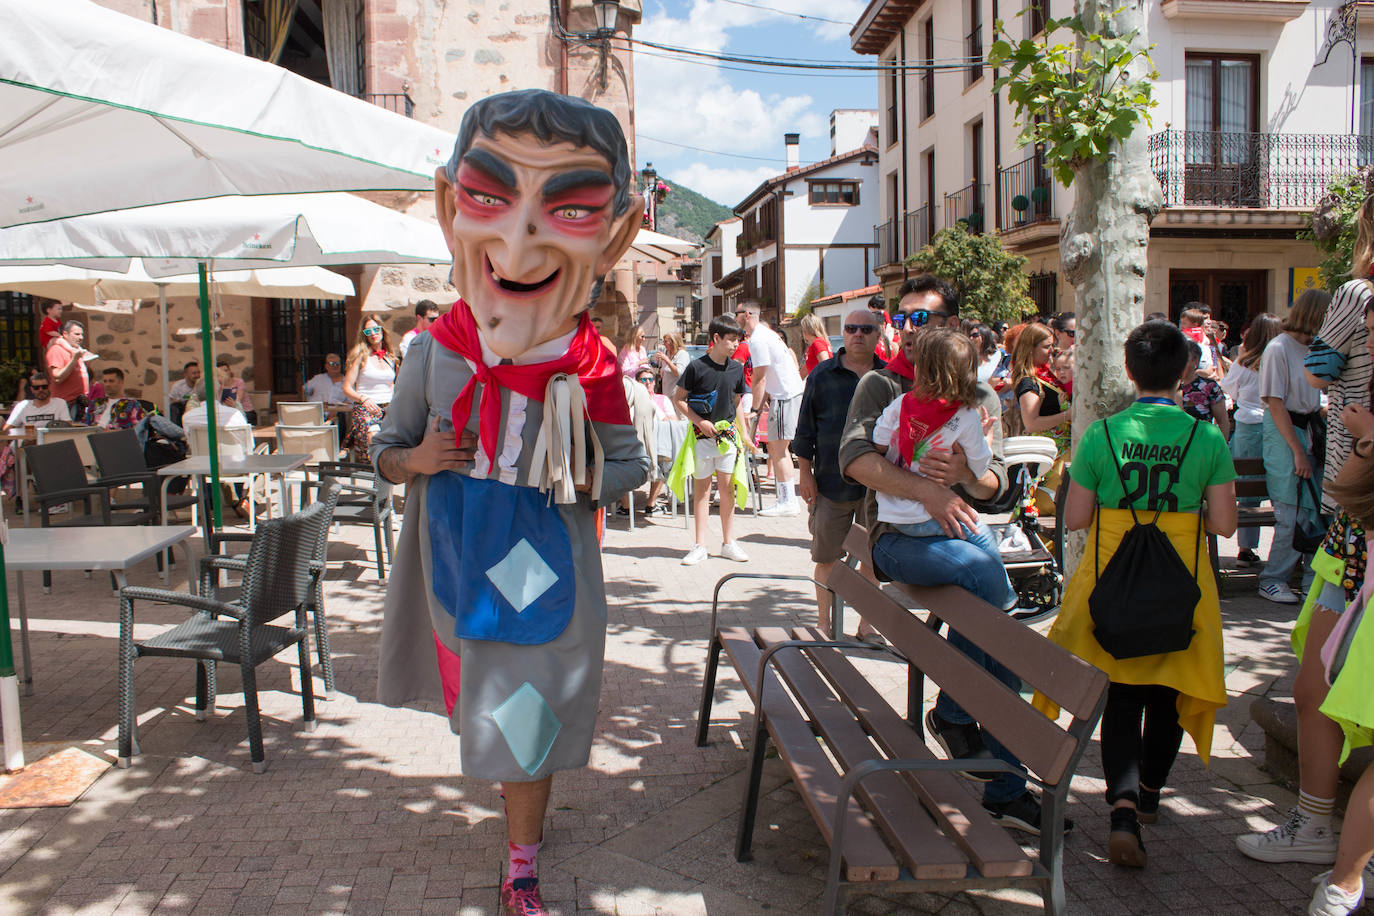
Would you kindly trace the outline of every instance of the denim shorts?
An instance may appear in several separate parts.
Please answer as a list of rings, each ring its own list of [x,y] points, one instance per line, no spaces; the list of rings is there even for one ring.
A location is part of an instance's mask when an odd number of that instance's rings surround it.
[[[1340,584],[1323,580],[1315,603],[1338,614],[1343,613],[1347,605],[1344,587]]]

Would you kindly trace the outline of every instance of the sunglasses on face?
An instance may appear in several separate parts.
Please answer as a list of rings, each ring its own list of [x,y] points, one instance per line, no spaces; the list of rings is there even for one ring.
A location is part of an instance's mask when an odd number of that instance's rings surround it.
[[[1073,339],[1077,338],[1076,337],[1076,329],[1067,329],[1060,332]]]
[[[866,324],[844,324],[843,329],[846,334],[862,334],[866,335],[874,333],[876,329],[876,325]]]
[[[949,317],[946,313],[929,311],[924,309],[920,309],[907,313],[898,312],[891,317],[892,324],[898,331],[909,325],[911,329],[926,326],[932,318],[937,318],[942,321]]]
[[[380,328],[373,327],[364,329],[363,333],[366,335],[378,335],[382,334],[382,329]]]
[[[340,365],[340,361],[329,361],[325,364],[328,366],[336,367]]]
[[[29,388],[33,391],[48,391],[50,386],[46,384],[40,385],[34,384],[30,384]]]

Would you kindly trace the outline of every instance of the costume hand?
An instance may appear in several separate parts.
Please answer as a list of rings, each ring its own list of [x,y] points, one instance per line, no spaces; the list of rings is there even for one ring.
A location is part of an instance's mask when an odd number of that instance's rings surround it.
[[[1301,451],[1294,451],[1294,472],[1297,477],[1306,479],[1312,477],[1312,467],[1305,452]]]
[[[809,505],[813,504],[816,498],[818,490],[814,473],[808,469],[801,469],[799,473],[798,490],[799,494],[804,501]]]
[[[452,432],[440,430],[440,418],[436,417],[421,443],[410,451],[408,460],[409,470],[413,473],[432,475],[442,470],[455,470],[469,465],[475,460],[477,437],[466,429],[462,432],[460,441],[456,444]]]
[[[918,470],[921,475],[946,487],[965,481],[968,470],[967,458],[957,441],[952,450],[940,449],[929,449],[918,463]]]
[[[939,523],[948,537],[964,539],[963,525],[971,530],[976,529],[978,522],[978,513],[951,490],[942,485],[920,502],[933,519]]]
[[[1374,436],[1374,414],[1368,409],[1361,405],[1352,403],[1345,406],[1340,415],[1341,421],[1354,440]]]

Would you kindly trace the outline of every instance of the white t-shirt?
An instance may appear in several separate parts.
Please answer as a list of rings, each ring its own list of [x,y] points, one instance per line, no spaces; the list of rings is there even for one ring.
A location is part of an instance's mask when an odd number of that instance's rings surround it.
[[[401,358],[404,359],[407,353],[409,347],[415,338],[420,333],[424,333],[413,329],[403,335],[399,343],[398,348]]]
[[[393,394],[396,376],[396,369],[388,362],[367,354],[354,387],[360,396],[371,399],[377,406],[389,404]]]
[[[215,413],[216,425],[220,427],[230,428],[235,427],[251,427],[242,411],[235,407],[223,404],[217,404]],[[202,402],[195,407],[186,411],[183,415],[181,425],[183,429],[194,426],[203,427],[208,426],[206,404]]]
[[[1236,407],[1234,418],[1236,422],[1251,425],[1260,424],[1263,418],[1264,408],[1260,396],[1260,378],[1258,372],[1244,366],[1238,360],[1232,362],[1231,367],[1219,383],[1225,393],[1235,401]]]
[[[30,400],[20,401],[11,412],[6,422],[6,427],[18,429],[30,424],[36,427],[45,427],[54,421],[70,421],[70,415],[67,403],[61,398],[51,397],[48,402],[40,407]]]
[[[767,394],[774,399],[785,400],[800,396],[805,388],[795,360],[788,355],[788,349],[776,332],[760,323],[748,339],[750,357],[755,370],[766,367],[767,373],[765,385]]]
[[[331,404],[347,404],[348,400],[343,392],[343,376],[336,381],[330,378],[327,372],[321,372],[307,381],[305,388],[305,397],[312,401],[320,401]]]
[[[918,445],[918,452],[924,452],[923,447],[948,450],[957,442],[965,453],[971,473],[976,477],[982,477],[990,465],[993,455],[982,429],[981,417],[976,410],[966,406],[960,408],[942,427]],[[932,516],[919,501],[898,498],[881,491],[876,491],[879,521],[895,524],[913,524],[929,521]],[[900,466],[904,464],[898,447],[897,434],[903,396],[891,402],[880,415],[874,427],[873,441],[876,446],[886,449],[886,457],[892,463]],[[920,473],[913,465],[909,470]]]
[[[1265,348],[1259,373],[1259,398],[1281,398],[1289,411],[1297,413],[1309,413],[1319,409],[1321,401],[1320,391],[1307,383],[1304,362],[1309,348],[1286,331],[1273,339]]]

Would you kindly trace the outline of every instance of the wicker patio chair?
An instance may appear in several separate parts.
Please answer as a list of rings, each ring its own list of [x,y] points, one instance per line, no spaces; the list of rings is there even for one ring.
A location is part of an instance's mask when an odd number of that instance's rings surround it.
[[[311,585],[306,607],[313,621],[317,655],[322,668],[326,698],[332,697],[334,690],[334,678],[324,606],[324,583],[328,559],[328,538],[340,490],[336,483],[323,487],[321,499],[327,506],[326,513],[327,523],[321,530],[313,549],[310,562]],[[200,593],[214,595],[232,603],[238,600],[240,585],[225,586],[220,583],[221,573],[228,571],[243,571],[246,567],[248,554],[231,554],[233,544],[250,544],[254,535],[245,532],[205,530],[207,553],[220,556],[220,560],[212,564],[202,564],[202,579]],[[212,667],[210,696],[212,704],[215,693]]]
[[[160,524],[166,523],[161,514],[160,488],[161,480],[155,469],[149,467],[137,434],[132,428],[93,435],[88,441],[96,461],[99,473],[98,483],[112,487],[142,485],[145,499],[130,504],[154,511]],[[193,494],[182,492],[168,495],[167,504],[168,509],[192,508],[194,516],[198,500]]]
[[[293,426],[320,425],[324,424],[325,406],[323,402],[316,401],[308,402],[287,402],[279,401],[276,406],[277,410],[277,424],[282,425]]]
[[[386,564],[393,562],[394,547],[392,496],[392,485],[379,475],[371,465],[351,462],[321,462],[316,466],[317,480],[311,486],[323,486],[333,482],[338,484],[341,491],[333,518],[336,523],[367,524],[373,526],[377,569],[379,581],[386,580]],[[385,545],[385,561],[382,553]]]
[[[261,774],[266,768],[257,695],[256,667],[293,644],[298,647],[304,726],[310,732],[316,724],[306,616],[311,590],[311,562],[323,528],[329,527],[328,502],[320,501],[286,518],[264,521],[255,531],[244,567],[239,600],[230,603],[212,595],[200,596],[147,587],[127,587],[121,590],[118,684],[119,722],[118,765],[127,766],[137,750],[133,664],[138,657],[153,656],[188,658],[197,660],[196,718],[203,721],[209,707],[211,664],[225,662],[240,665],[253,770]],[[150,639],[134,642],[135,603],[143,600],[185,607],[194,611],[188,620]],[[202,559],[202,568],[235,562],[230,558],[209,556]],[[280,627],[269,622],[291,613],[294,625]]]

